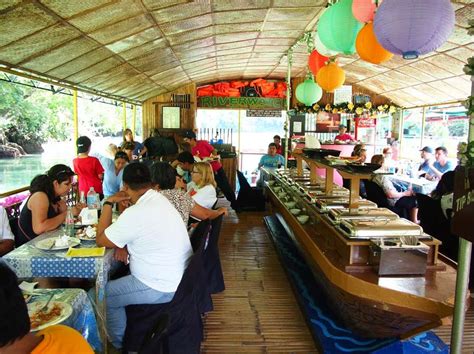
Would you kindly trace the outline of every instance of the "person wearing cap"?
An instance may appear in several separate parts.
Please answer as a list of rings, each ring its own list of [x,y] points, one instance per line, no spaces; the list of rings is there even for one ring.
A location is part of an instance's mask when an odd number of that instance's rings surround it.
[[[451,171],[455,169],[455,165],[447,158],[448,150],[444,146],[440,146],[435,149],[435,157],[436,161],[430,161],[429,167],[431,172],[427,173],[427,179],[432,179],[430,180],[438,179],[439,181],[445,172]]]
[[[339,133],[335,138],[335,140],[344,142],[349,141],[354,141],[354,139],[351,135],[347,133],[347,128],[346,126],[341,124],[340,126],[339,124]]]
[[[86,136],[82,136],[78,138],[76,143],[77,147],[77,157],[73,161],[74,172],[78,175],[79,189],[80,192],[88,193],[91,187],[93,187],[95,192],[99,194],[102,200],[103,196],[102,177],[103,179],[104,169],[99,160],[95,157],[89,156],[91,145],[91,140]]]
[[[217,157],[217,150],[205,140],[196,140],[196,134],[192,131],[187,131],[184,135],[184,141],[189,143],[191,147],[191,152],[194,157],[204,161],[209,158],[211,159],[210,163],[214,173],[215,180],[218,186],[224,194],[227,200],[231,203],[231,207],[236,211],[240,211],[240,208],[237,203],[235,196],[235,194],[230,185],[224,170],[221,164],[215,157]]]
[[[430,166],[433,162],[433,153],[434,153],[433,149],[429,146],[424,146],[420,151],[423,161],[420,165],[418,170],[420,175],[428,175],[432,173]]]
[[[43,233],[57,228],[65,221],[67,210],[66,202],[61,197],[66,196],[71,189],[72,183],[72,178],[75,174],[68,165],[58,164],[50,168],[46,174],[38,175],[32,179],[29,190],[31,193],[20,213],[19,222],[19,233],[16,241],[17,246],[25,243]],[[72,209],[74,215],[78,215],[83,205],[79,204]]]

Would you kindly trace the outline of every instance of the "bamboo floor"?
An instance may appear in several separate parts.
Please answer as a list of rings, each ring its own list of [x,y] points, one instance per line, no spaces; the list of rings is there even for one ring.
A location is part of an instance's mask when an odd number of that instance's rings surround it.
[[[229,208],[229,215],[224,220],[219,242],[221,258],[226,287],[225,291],[219,294],[213,295],[214,309],[204,319],[204,339],[201,347],[204,354],[211,353],[229,354],[234,353],[318,353],[316,347],[270,239],[263,221],[264,212],[246,212],[237,214]],[[474,299],[471,294],[471,305],[466,315],[462,354],[474,354]],[[432,330],[449,346],[451,334],[451,325],[447,324]],[[223,204],[221,199],[219,204]]]
[[[225,218],[220,236],[220,252],[225,281],[226,290],[219,294],[213,295],[214,310],[204,318],[204,339],[201,353],[318,353],[313,340],[270,239],[263,221],[264,212],[245,212],[237,215],[230,209],[229,216]]]

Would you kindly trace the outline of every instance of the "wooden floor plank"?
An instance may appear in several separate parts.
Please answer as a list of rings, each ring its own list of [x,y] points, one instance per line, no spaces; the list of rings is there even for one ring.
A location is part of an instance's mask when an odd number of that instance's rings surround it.
[[[214,310],[204,318],[204,340],[202,344],[202,353],[318,353],[311,335],[269,238],[263,220],[264,213],[251,212],[235,214],[232,210],[224,221],[220,237],[220,252],[226,287],[224,292],[213,296]]]

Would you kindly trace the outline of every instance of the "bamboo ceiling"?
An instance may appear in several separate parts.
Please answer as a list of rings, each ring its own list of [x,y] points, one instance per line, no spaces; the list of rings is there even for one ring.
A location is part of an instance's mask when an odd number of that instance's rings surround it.
[[[0,69],[19,70],[111,97],[141,102],[148,98],[174,89],[190,82],[198,84],[212,83],[221,80],[258,78],[281,79],[286,76],[287,65],[285,53],[305,31],[313,30],[323,7],[328,3],[324,0],[201,0],[196,1],[176,0],[89,0],[75,1],[53,0],[0,0]],[[456,11],[456,28],[449,41],[436,51],[414,61],[407,61],[397,57],[379,66],[360,61],[356,55],[339,58],[346,72],[346,83],[356,84],[384,96],[404,107],[464,99],[470,94],[471,86],[470,78],[462,73],[463,65],[474,53],[473,37],[467,35],[467,20],[473,17],[473,0],[454,0],[453,5]],[[302,76],[306,73],[307,53],[306,46],[297,46],[294,56],[292,76]]]

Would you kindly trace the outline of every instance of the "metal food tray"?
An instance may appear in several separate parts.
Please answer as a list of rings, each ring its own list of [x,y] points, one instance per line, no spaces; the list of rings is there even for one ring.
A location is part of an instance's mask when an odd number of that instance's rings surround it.
[[[344,220],[387,220],[398,219],[399,217],[397,214],[386,208],[368,209],[354,209],[345,208],[341,209],[334,209],[330,210],[328,214],[328,218],[332,224],[338,224]]]
[[[344,235],[350,238],[366,239],[379,238],[384,238],[398,236],[421,236],[424,230],[418,225],[410,221],[403,218],[397,218],[399,219],[385,220],[345,220],[341,221],[338,227]]]
[[[349,202],[348,198],[343,198],[331,196],[325,196],[323,197],[318,197],[314,203],[315,207],[321,213],[325,213],[332,209],[338,209],[349,208]],[[375,203],[364,199],[360,199],[356,201],[359,209],[374,209],[378,207]]]

